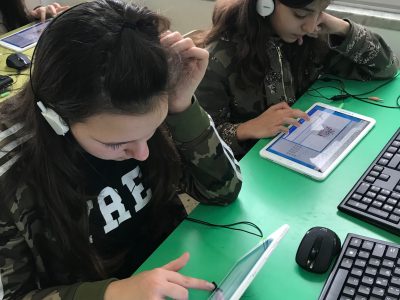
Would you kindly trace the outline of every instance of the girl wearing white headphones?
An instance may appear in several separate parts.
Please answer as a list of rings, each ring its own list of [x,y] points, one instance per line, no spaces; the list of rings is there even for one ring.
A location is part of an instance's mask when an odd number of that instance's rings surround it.
[[[380,36],[349,20],[344,20],[324,12],[330,2],[329,0],[217,0],[213,15],[213,27],[207,34],[204,41],[210,53],[210,61],[205,76],[196,92],[201,104],[212,116],[222,137],[233,150],[236,156],[241,158],[259,138],[271,137],[280,132],[287,132],[287,125],[298,125],[297,118],[309,119],[305,113],[290,107],[322,73],[328,73],[351,79],[366,80],[390,78],[396,73],[398,64],[390,49]]]
[[[178,272],[190,260],[187,253],[157,269],[130,276],[187,215],[177,195],[182,190],[201,202],[216,205],[226,205],[235,200],[241,187],[240,171],[231,151],[220,139],[208,115],[199,105],[193,94],[205,71],[208,60],[208,51],[195,47],[192,40],[183,38],[178,32],[168,32],[169,22],[163,17],[145,8],[118,0],[98,0],[82,3],[61,14],[51,22],[41,36],[35,50],[30,83],[16,96],[0,105],[0,299],[97,299],[114,300],[187,298],[189,288],[211,290],[215,286],[207,281],[182,275]]]

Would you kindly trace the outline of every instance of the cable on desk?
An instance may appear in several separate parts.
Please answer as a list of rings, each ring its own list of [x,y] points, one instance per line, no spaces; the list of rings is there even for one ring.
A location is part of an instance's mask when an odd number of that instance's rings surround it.
[[[331,86],[327,86],[311,89],[307,92],[310,96],[315,97],[321,97],[327,100],[332,101],[344,101],[345,99],[352,98],[369,104],[386,108],[396,109],[400,109],[400,94],[396,100],[396,106],[391,106],[377,103],[376,101],[382,101],[379,97],[372,96],[368,97],[360,97],[372,93],[383,87],[391,82],[400,75],[398,72],[394,77],[390,79],[379,85],[373,89],[359,94],[353,94],[349,92],[345,89],[345,85],[343,80],[335,78],[325,77],[317,79],[324,82],[337,81],[340,85],[340,87]],[[325,96],[318,90],[323,89],[330,88],[340,91],[340,94],[329,97],[329,98]],[[309,92],[315,92],[319,95],[312,94]]]
[[[186,220],[192,222],[212,227],[216,227],[229,229],[233,230],[240,231],[257,236],[262,238],[263,237],[263,233],[261,229],[255,224],[251,222],[247,221],[242,221],[230,224],[216,224],[188,217],[186,217]],[[244,229],[238,228],[233,227],[241,224],[250,226],[254,228],[259,232],[255,233]]]

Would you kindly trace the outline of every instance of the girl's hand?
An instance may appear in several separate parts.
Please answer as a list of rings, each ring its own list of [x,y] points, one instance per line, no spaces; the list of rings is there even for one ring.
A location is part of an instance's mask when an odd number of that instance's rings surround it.
[[[54,3],[46,6],[42,6],[38,7],[30,12],[30,14],[33,18],[38,19],[42,22],[46,21],[46,17],[53,17],[64,11],[70,7],[68,6],[62,6],[58,3]]]
[[[346,21],[324,12],[322,12],[320,16],[318,18],[316,27],[314,32],[312,33],[307,34],[308,36],[316,38],[321,34],[333,34],[341,36],[346,36],[350,28],[350,24]]]
[[[239,125],[237,129],[237,137],[239,141],[251,139],[257,139],[271,137],[282,132],[288,132],[288,125],[300,126],[300,124],[297,120],[297,118],[302,118],[307,121],[310,120],[309,116],[304,112],[297,109],[292,109],[285,101],[277,104],[273,105],[260,115],[257,117]]]
[[[187,109],[191,104],[191,100],[193,95],[204,75],[208,64],[208,52],[204,49],[198,48],[190,38],[183,38],[179,32],[168,32],[163,33],[160,40],[162,45],[166,47],[171,48],[180,55],[182,61],[183,67],[181,74],[179,76],[175,89],[169,96],[169,113],[178,113]]]
[[[140,273],[132,277],[110,283],[105,292],[104,300],[130,300],[139,299],[144,300],[149,299],[153,300],[164,299],[168,297],[179,300],[184,300],[188,299],[188,289],[191,288],[206,290],[210,291],[214,289],[214,285],[212,283],[199,279],[185,276],[178,273],[179,270],[185,266],[189,259],[189,253],[184,253],[181,257],[167,264],[162,267]]]

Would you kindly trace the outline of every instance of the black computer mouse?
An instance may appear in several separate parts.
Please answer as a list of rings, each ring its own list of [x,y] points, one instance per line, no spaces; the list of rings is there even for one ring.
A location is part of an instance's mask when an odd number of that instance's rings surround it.
[[[313,227],[307,231],[305,235],[301,241],[296,254],[296,261],[299,266],[308,271],[316,273],[325,273],[329,268],[334,258],[341,251],[341,242],[336,233],[329,229],[324,227]]]
[[[14,54],[9,55],[6,60],[6,63],[8,67],[13,68],[19,70],[23,70],[29,67],[31,62],[29,58],[24,54],[20,53],[12,53]]]

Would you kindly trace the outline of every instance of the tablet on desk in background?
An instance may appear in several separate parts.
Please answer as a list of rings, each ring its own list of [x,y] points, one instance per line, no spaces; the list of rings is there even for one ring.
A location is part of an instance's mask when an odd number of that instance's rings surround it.
[[[306,111],[310,117],[310,121],[300,120],[301,126],[299,127],[291,126],[288,133],[282,133],[277,136],[260,151],[260,155],[277,163],[318,180],[323,180],[355,146],[367,133],[375,125],[375,119],[358,114],[321,103],[316,103]]]
[[[46,27],[50,23],[51,19],[49,19],[44,22],[35,23],[31,25],[27,28],[22,29],[12,34],[7,36],[0,39],[0,45],[9,49],[13,50],[17,52],[22,52],[30,48],[35,46],[41,34]]]
[[[214,291],[209,298],[209,300],[236,300],[240,298],[257,274],[261,269],[269,257],[280,241],[287,232],[289,228],[289,225],[285,224],[259,243],[245,255],[240,259],[238,260],[230,271]],[[262,295],[260,295],[261,299]]]

